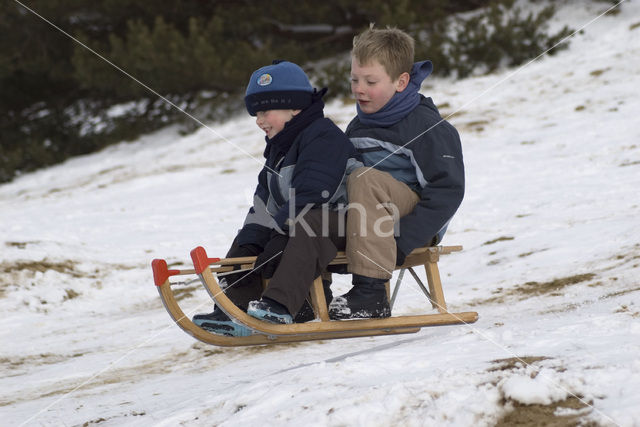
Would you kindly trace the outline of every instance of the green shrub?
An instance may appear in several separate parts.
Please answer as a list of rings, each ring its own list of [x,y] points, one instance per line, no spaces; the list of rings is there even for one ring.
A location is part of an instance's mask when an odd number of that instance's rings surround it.
[[[404,0],[393,2],[382,0],[327,0],[310,6],[298,0],[271,2],[268,9],[258,2],[179,0],[144,2],[129,0],[108,0],[90,3],[73,0],[32,0],[28,6],[85,45],[75,42],[15,2],[1,2],[0,8],[0,86],[2,90],[0,100],[0,183],[12,179],[16,174],[59,162],[71,156],[93,152],[111,143],[134,139],[140,135],[173,123],[180,123],[186,131],[197,128],[198,124],[163,100],[160,96],[203,121],[223,120],[243,108],[242,95],[248,78],[253,70],[276,59],[287,59],[301,64],[312,76],[316,85],[330,87],[329,97],[348,95],[349,52],[353,37],[374,22],[379,27],[396,26],[412,33],[418,39],[416,59],[432,59],[436,74],[461,76],[522,63],[547,49],[568,32],[567,28],[553,35],[546,35],[546,23],[553,14],[551,6],[536,15],[521,16],[511,0]],[[470,12],[472,16],[464,19],[454,17],[457,12]],[[120,114],[114,114],[113,106],[119,106]],[[104,59],[89,51],[88,46]]]

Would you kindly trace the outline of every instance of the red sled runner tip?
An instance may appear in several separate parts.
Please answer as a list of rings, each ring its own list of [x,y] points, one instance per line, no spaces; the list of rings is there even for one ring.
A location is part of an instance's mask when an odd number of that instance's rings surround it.
[[[220,258],[208,258],[207,254],[205,250],[202,246],[198,246],[190,252],[192,260],[195,270],[197,274],[201,274],[210,264],[220,261]]]
[[[169,270],[166,261],[163,259],[155,259],[151,262],[155,285],[159,287],[163,285],[167,280],[171,276],[179,274],[181,272],[178,270]]]

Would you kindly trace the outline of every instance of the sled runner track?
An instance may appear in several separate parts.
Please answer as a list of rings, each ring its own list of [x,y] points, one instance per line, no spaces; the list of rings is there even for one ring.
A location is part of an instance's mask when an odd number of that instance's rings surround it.
[[[317,278],[311,289],[311,301],[319,321],[284,325],[264,322],[248,315],[227,298],[213,274],[234,270],[232,266],[239,266],[243,269],[252,267],[256,257],[232,258],[228,259],[208,258],[205,249],[199,246],[190,252],[195,269],[183,270],[168,270],[165,260],[154,260],[152,264],[155,282],[166,309],[177,324],[184,330],[195,338],[207,343],[222,346],[234,346],[278,343],[394,334],[415,333],[422,327],[476,322],[479,315],[475,312],[450,313],[447,311],[437,266],[439,255],[461,250],[460,246],[440,246],[436,247],[419,248],[409,255],[404,265],[398,268],[408,268],[414,277],[420,281],[411,267],[421,265],[425,266],[429,287],[429,291],[419,282],[421,287],[429,299],[433,308],[437,308],[440,313],[409,316],[398,316],[382,319],[329,320],[327,308],[324,298],[321,278]],[[182,312],[173,295],[169,278],[175,275],[192,275],[197,274],[215,303],[234,320],[254,330],[256,334],[246,337],[230,337],[210,333],[197,326]],[[346,260],[343,253],[339,253],[331,264],[345,264]],[[395,295],[400,284],[399,280],[393,295]]]

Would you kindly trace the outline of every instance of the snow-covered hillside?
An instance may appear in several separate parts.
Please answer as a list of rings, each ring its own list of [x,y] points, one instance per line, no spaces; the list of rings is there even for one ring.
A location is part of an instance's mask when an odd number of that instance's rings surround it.
[[[5,425],[344,425],[378,426],[567,425],[575,424],[640,426],[640,45],[640,2],[627,0],[619,15],[601,17],[572,39],[569,49],[525,67],[459,81],[429,77],[421,92],[432,97],[462,134],[467,172],[466,197],[443,243],[464,245],[465,251],[441,258],[444,291],[452,311],[479,311],[480,319],[474,325],[427,328],[416,334],[248,348],[215,348],[195,341],[171,322],[153,285],[149,261],[163,257],[171,263],[188,262],[190,249],[202,244],[211,256],[223,256],[250,205],[264,142],[251,117],[244,116],[185,137],[172,128],[28,175],[0,187],[0,424]],[[554,23],[579,29],[609,7],[606,2],[563,2]],[[406,282],[395,305],[397,314],[421,313],[428,310],[417,286]],[[211,303],[204,291],[194,286],[179,301],[188,313],[208,311]],[[355,112],[354,104],[332,103],[325,110],[343,129]],[[334,294],[349,289],[349,276],[334,277]]]

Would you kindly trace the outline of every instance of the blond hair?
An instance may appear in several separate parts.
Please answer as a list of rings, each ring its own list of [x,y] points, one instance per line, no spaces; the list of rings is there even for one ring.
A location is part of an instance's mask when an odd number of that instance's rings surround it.
[[[392,80],[396,80],[402,73],[406,72],[410,73],[413,65],[414,57],[414,47],[415,43],[412,37],[400,29],[387,27],[386,29],[377,29],[371,28],[354,37],[353,42],[353,48],[351,54],[352,58],[356,59],[361,65],[369,65],[373,60],[377,60],[383,67]]]

